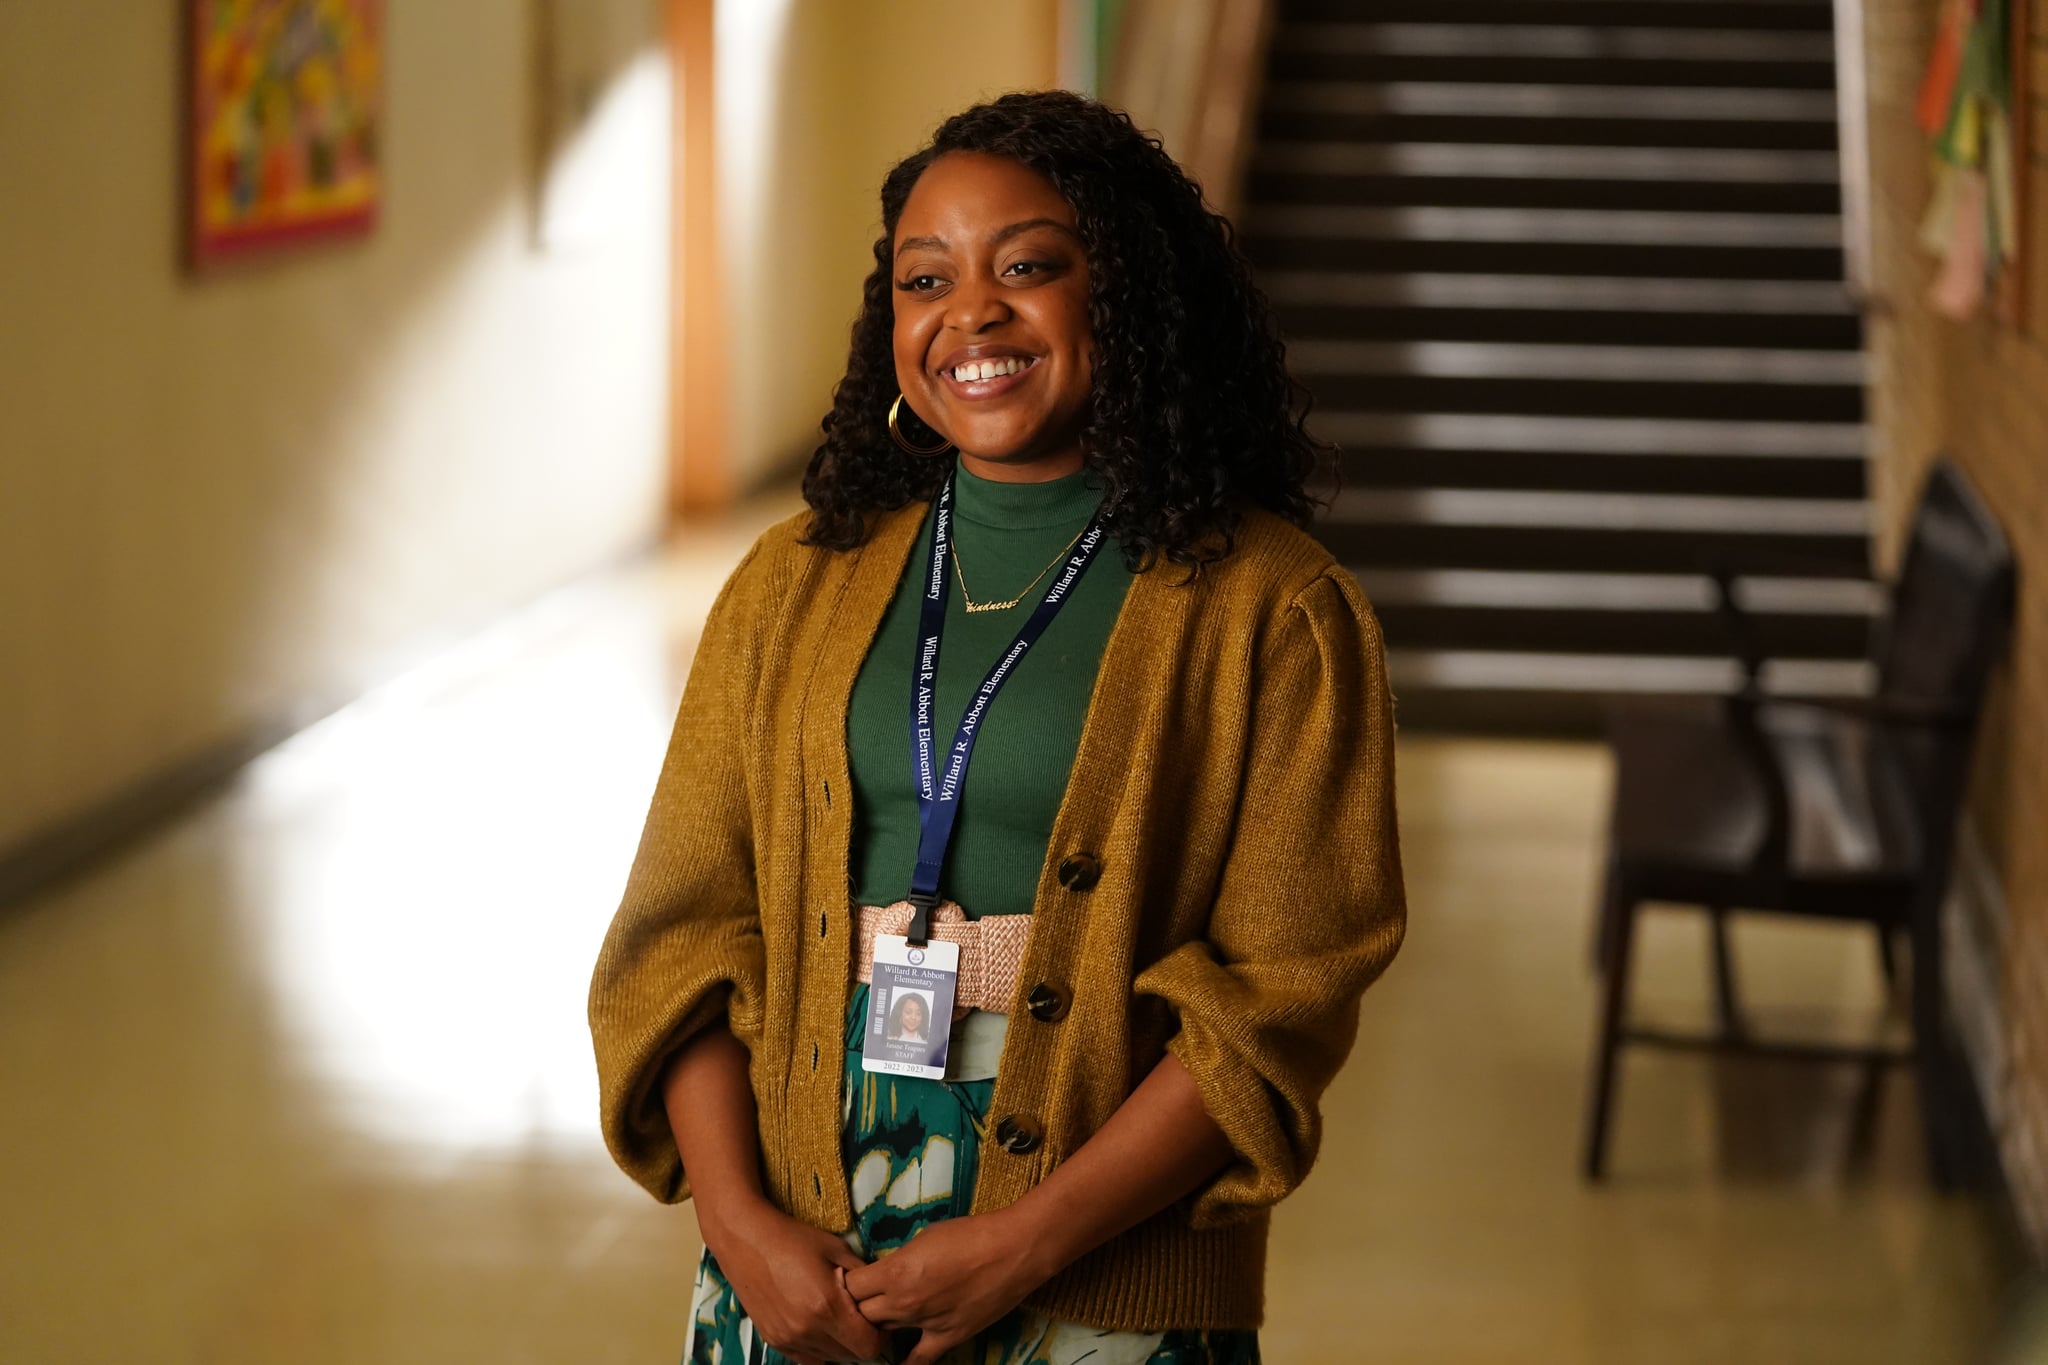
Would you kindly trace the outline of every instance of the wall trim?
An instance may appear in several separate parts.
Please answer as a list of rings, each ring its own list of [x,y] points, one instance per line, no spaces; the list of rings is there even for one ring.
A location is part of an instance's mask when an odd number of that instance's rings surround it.
[[[434,635],[399,668],[323,696],[307,695],[224,740],[161,767],[0,849],[0,912],[14,910],[95,869],[111,857],[151,837],[226,788],[246,766],[294,736],[361,699],[454,653],[476,636],[534,612],[606,575],[659,551],[664,537],[658,533],[639,537],[623,551],[534,596]]]
[[[237,735],[151,773],[87,807],[0,850],[0,909],[8,909],[37,897],[90,870],[110,854],[140,841],[223,789],[246,764],[339,707],[308,707],[287,718],[256,724]]]

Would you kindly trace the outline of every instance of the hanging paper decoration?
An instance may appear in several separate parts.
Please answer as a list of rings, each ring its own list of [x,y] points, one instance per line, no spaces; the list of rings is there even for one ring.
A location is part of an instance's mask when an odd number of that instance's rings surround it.
[[[1916,107],[1917,121],[1930,139],[1934,179],[1933,195],[1919,233],[1923,247],[1942,261],[1929,295],[1931,306],[1944,315],[1961,321],[1975,315],[1989,286],[2016,256],[2017,217],[2012,159],[2008,0],[1945,0]]]

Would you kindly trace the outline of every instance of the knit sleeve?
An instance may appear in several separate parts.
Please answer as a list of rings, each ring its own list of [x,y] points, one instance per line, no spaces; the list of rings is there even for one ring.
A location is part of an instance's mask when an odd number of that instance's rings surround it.
[[[1247,769],[1231,842],[1206,938],[1185,944],[1139,974],[1135,992],[1159,997],[1174,1009],[1180,1029],[1166,1044],[1194,1079],[1207,1110],[1229,1138],[1236,1159],[1193,1197],[1191,1219],[1198,1229],[1226,1225],[1273,1204],[1298,1187],[1315,1160],[1321,1140],[1320,1099],[1355,1041],[1361,995],[1393,958],[1404,936],[1406,910],[1396,817],[1393,711],[1378,623],[1351,576],[1334,567],[1303,590],[1269,632],[1256,663]]]
[[[752,824],[744,761],[754,633],[763,587],[763,556],[758,545],[729,579],[706,620],[623,898],[603,943],[590,990],[589,1015],[599,1074],[601,1128],[614,1159],[636,1181],[665,1203],[688,1198],[689,1188],[657,1085],[667,1060],[690,1036],[725,1018],[744,1042],[763,1009],[765,965],[755,883]]]

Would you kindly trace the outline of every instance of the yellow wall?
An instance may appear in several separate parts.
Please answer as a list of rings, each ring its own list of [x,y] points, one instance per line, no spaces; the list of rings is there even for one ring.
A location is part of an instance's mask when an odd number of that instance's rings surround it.
[[[642,543],[657,530],[663,474],[666,341],[667,87],[649,0],[600,0],[646,56],[621,65],[599,128],[624,179],[614,230],[589,248],[543,255],[531,246],[534,5],[497,0],[389,4],[385,219],[372,237],[194,283],[177,268],[180,10],[171,0],[14,0],[0,6],[0,850],[170,764],[271,721],[309,699],[345,697],[443,636]]]
[[[718,12],[718,63],[722,213],[732,335],[733,412],[730,426],[737,483],[745,487],[802,462],[819,440],[818,424],[846,362],[848,336],[879,227],[878,187],[889,165],[920,147],[943,117],[1008,90],[1051,87],[1059,81],[1060,0],[1014,0],[1004,5],[962,6],[929,0],[721,0]]]

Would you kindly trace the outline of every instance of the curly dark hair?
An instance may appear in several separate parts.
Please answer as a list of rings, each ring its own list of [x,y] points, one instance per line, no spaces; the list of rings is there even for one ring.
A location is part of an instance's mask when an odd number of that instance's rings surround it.
[[[877,514],[935,494],[951,462],[903,453],[887,433],[886,416],[897,392],[892,346],[893,240],[904,206],[923,171],[948,152],[972,151],[1010,158],[1046,176],[1072,206],[1088,263],[1093,359],[1090,401],[1080,440],[1084,463],[1103,482],[1102,520],[1135,571],[1160,559],[1193,567],[1228,555],[1244,508],[1263,507],[1301,526],[1315,507],[1306,487],[1330,452],[1306,432],[1307,393],[1287,372],[1283,345],[1227,220],[1204,205],[1200,188],[1127,114],[1069,91],[1009,94],[946,119],[927,146],[896,165],[882,182],[882,221],[846,368],[805,475],[803,493],[813,513],[806,539],[837,550],[864,542]],[[921,422],[902,419],[914,440],[932,439]]]

